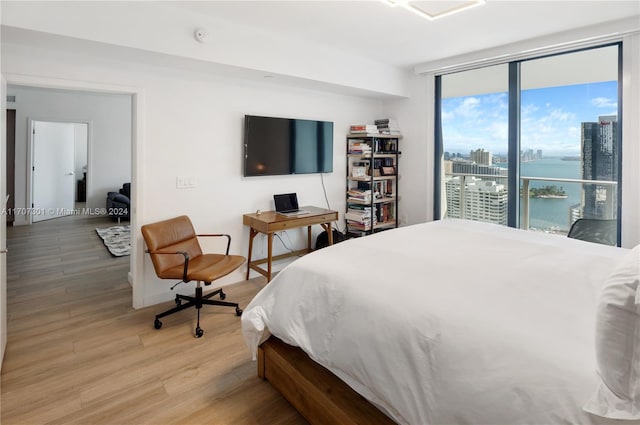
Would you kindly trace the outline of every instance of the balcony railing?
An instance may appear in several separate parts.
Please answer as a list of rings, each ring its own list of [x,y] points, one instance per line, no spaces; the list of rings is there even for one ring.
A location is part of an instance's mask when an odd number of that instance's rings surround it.
[[[618,183],[614,181],[592,180],[542,177],[530,177],[520,177],[522,190],[521,199],[521,213],[520,228],[530,230],[530,181],[538,181],[560,183],[571,183],[595,185],[602,186],[605,190],[605,196],[604,209],[606,218],[615,218],[616,205],[613,195],[616,189]],[[465,190],[461,190],[467,186],[467,178],[473,177],[485,180],[492,180],[498,183],[506,186],[507,176],[484,174],[450,173],[445,173],[445,177],[460,177],[460,218],[469,218],[465,216]]]
[[[530,181],[560,182],[586,184],[602,186],[604,187],[606,192],[605,209],[607,218],[611,218],[615,217],[615,210],[616,206],[613,200],[614,198],[613,194],[618,182],[610,181],[558,178],[536,177],[520,177],[522,184],[522,203],[521,208],[523,212],[520,227],[525,230],[529,230],[530,224],[530,208],[529,204],[530,194]]]

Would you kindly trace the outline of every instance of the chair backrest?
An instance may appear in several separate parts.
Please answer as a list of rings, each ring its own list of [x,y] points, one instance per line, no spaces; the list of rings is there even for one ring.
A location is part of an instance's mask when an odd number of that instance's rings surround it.
[[[186,216],[180,216],[178,217],[142,226],[141,230],[152,260],[156,274],[162,278],[174,278],[174,276],[166,276],[165,271],[184,264],[184,256],[180,254],[172,255],[167,254],[178,252],[187,252],[191,260],[203,254],[196,236],[196,234],[190,219]]]
[[[568,237],[585,241],[609,245],[613,246],[617,246],[617,220],[613,219],[586,219],[582,218],[575,221],[569,230]]]

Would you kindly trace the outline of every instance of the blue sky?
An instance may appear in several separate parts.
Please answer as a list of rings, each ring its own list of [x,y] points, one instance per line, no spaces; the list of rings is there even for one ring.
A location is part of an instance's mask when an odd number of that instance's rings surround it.
[[[543,156],[580,155],[580,122],[596,122],[600,115],[617,115],[617,81],[573,85],[528,90],[522,91],[521,106],[521,149],[543,150]],[[444,152],[468,154],[472,150],[483,148],[495,154],[507,154],[508,118],[508,93],[494,93],[492,94],[442,99],[442,115],[444,146]]]

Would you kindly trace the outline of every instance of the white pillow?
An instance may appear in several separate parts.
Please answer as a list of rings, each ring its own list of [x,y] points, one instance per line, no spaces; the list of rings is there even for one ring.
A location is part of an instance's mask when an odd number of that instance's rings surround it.
[[[596,316],[596,355],[599,375],[601,380],[599,387],[594,395],[584,407],[586,412],[612,419],[640,420],[640,303],[639,283],[640,279],[640,244],[627,254],[608,277],[600,295]]]

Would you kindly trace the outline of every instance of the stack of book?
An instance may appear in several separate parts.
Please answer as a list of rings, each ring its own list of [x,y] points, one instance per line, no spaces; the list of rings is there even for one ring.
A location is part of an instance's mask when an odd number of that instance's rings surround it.
[[[365,231],[371,230],[376,223],[376,217],[372,213],[371,207],[361,206],[363,207],[353,206],[346,211],[345,218],[349,227],[355,229]]]
[[[358,154],[367,155],[371,153],[372,149],[370,145],[368,143],[359,141],[354,141],[350,140],[349,143],[349,154]]]
[[[352,188],[347,191],[347,196],[349,201],[355,201],[360,202],[367,203],[371,202],[372,191],[368,189]]]
[[[377,134],[378,132],[378,128],[376,124],[363,124],[361,125],[351,125],[350,128],[350,133],[373,133]]]
[[[384,119],[379,119],[375,120],[375,124],[378,132],[382,134],[395,135],[400,135],[400,128],[397,120],[393,119],[386,118]]]

